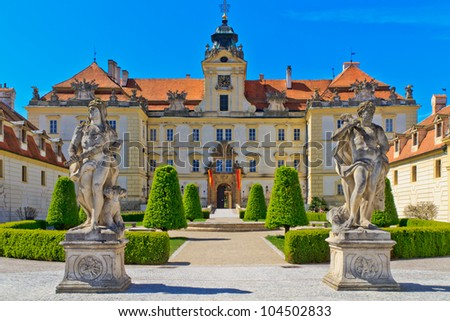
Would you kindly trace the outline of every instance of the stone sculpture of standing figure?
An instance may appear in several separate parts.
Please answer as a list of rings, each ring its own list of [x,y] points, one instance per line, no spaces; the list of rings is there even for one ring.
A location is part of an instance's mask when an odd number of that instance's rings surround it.
[[[106,201],[105,192],[113,188],[119,188],[116,185],[119,172],[115,155],[117,154],[120,148],[121,144],[114,129],[110,127],[109,123],[106,118],[107,114],[106,107],[100,99],[94,99],[89,104],[89,113],[88,120],[76,127],[69,148],[69,158],[68,162],[71,179],[78,183],[77,200],[87,215],[87,221],[73,230],[82,230],[86,232],[98,231],[102,227],[112,230],[121,237],[123,234],[124,224],[116,224],[117,220],[113,220],[110,216],[116,215],[118,213],[110,213],[109,207],[104,205]]]
[[[372,102],[368,101],[360,104],[358,108],[357,113],[360,119],[355,119],[348,114],[342,116],[343,125],[333,133],[332,139],[338,142],[334,152],[334,157],[336,164],[336,170],[341,178],[345,199],[345,204],[341,207],[332,209],[328,214],[328,219],[332,222],[333,232],[361,227],[366,229],[377,228],[371,223],[372,211],[377,210],[384,210],[384,196],[385,178],[389,169],[388,160],[386,154],[389,149],[389,144],[383,128],[371,122],[376,108]]]

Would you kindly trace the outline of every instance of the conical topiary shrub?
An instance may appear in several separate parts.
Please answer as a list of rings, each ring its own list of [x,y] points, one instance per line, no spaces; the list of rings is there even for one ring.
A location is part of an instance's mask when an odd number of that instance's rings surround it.
[[[265,222],[265,226],[270,229],[281,227],[285,227],[285,232],[289,231],[290,227],[308,225],[308,220],[305,211],[304,204],[297,172],[294,168],[283,166],[276,169],[274,184],[267,213],[267,217]]]
[[[202,209],[197,187],[196,185],[191,183],[192,184],[187,184],[185,190],[184,194],[183,203],[186,219],[193,222],[197,218],[202,218]]]
[[[143,221],[144,226],[148,228],[156,228],[165,231],[183,228],[187,227],[187,226],[180,189],[177,172],[173,166],[164,166],[156,169]]]
[[[385,207],[384,211],[374,211],[372,218],[372,223],[380,227],[388,227],[392,225],[397,225],[399,222],[398,214],[396,208],[391,186],[390,182],[387,177],[385,180]]]
[[[267,207],[265,202],[264,191],[262,185],[258,183],[254,183],[251,188],[247,205],[245,212],[244,220],[251,220],[256,221],[259,219],[266,219]]]
[[[56,230],[65,230],[79,225],[78,206],[76,199],[76,195],[74,183],[67,177],[59,177],[55,185],[46,220],[49,226],[53,226]]]

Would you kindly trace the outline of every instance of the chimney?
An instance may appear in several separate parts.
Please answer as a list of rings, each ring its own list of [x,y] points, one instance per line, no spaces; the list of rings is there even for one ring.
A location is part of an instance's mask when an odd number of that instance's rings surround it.
[[[2,102],[6,105],[11,109],[14,110],[15,100],[16,96],[16,92],[14,88],[7,88],[6,83],[3,89],[2,87],[3,90],[0,91],[0,102]]]
[[[437,94],[433,95],[431,100],[432,110],[432,114],[436,114],[438,112],[447,105],[447,98],[446,94]]]
[[[116,75],[117,63],[113,60],[109,59],[111,60],[108,60],[108,74],[115,82],[116,78]]]
[[[120,84],[121,76],[121,68],[118,66],[117,65],[115,72],[115,82],[119,84]]]
[[[289,66],[287,66],[286,73],[286,88],[288,89],[292,89],[292,68],[289,64]]]
[[[191,75],[190,74],[186,74],[186,79],[190,79],[191,77]]]
[[[349,67],[353,65],[354,66],[358,68],[359,70],[360,66],[360,62],[344,62],[343,67],[343,71],[345,70]]]
[[[260,81],[264,81],[264,74],[261,74],[259,75]]]
[[[121,86],[126,86],[128,81],[129,76],[129,72],[127,70],[123,70],[122,73]]]

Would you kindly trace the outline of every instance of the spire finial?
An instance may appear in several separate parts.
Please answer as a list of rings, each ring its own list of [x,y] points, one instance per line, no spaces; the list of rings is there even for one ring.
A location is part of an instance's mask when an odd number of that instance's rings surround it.
[[[96,62],[96,56],[97,54],[95,46],[94,47],[94,62]]]
[[[220,9],[223,14],[222,15],[222,20],[227,20],[227,12],[229,12],[230,4],[227,3],[227,0],[223,0],[223,4],[221,4],[219,5]]]

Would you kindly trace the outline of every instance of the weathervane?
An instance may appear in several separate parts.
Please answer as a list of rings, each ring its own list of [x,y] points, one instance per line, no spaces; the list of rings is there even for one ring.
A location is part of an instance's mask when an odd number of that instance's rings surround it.
[[[356,53],[355,54],[351,48],[350,59],[350,63],[354,62],[353,61],[353,55],[357,54]]]
[[[227,0],[223,0],[223,4],[221,4],[219,5],[220,9],[223,14],[223,16],[226,20],[227,16],[227,12],[229,12],[230,6],[230,4],[227,4]]]

